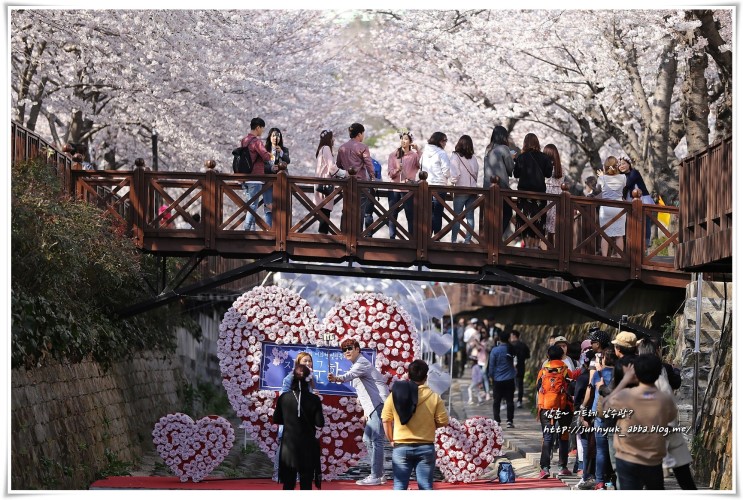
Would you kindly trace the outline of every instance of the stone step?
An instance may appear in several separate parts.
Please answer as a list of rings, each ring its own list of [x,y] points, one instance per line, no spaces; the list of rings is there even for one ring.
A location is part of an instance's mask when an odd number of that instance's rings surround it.
[[[716,282],[702,281],[702,296],[708,298],[724,299],[726,296],[729,301],[732,301],[732,296],[733,282]],[[696,297],[697,293],[697,282],[693,281],[687,286],[686,291],[687,297]]]

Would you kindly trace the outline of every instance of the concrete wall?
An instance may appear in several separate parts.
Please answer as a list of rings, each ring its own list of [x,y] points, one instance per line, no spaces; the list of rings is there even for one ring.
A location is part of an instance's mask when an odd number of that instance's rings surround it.
[[[181,403],[177,395],[178,389],[184,382],[180,366],[174,357],[158,357],[154,354],[138,355],[133,361],[117,363],[106,372],[96,363],[88,361],[77,364],[56,364],[30,370],[18,369],[11,372],[11,488],[15,490],[36,489],[86,489],[101,471],[111,470],[141,457],[143,444],[150,447],[153,426],[162,415],[181,410]]]

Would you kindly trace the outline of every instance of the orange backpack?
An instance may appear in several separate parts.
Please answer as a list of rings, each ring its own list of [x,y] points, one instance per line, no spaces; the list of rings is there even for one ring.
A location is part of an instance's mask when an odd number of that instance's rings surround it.
[[[551,360],[539,371],[538,378],[541,382],[538,392],[538,409],[565,410],[570,406],[570,401],[568,395],[568,383],[569,369],[562,360]]]

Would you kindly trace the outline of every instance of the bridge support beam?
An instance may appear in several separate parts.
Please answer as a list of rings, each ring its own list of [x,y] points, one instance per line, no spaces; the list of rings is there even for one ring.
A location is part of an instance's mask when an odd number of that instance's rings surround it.
[[[506,285],[514,287],[537,297],[559,302],[588,316],[603,323],[635,333],[642,337],[649,336],[657,338],[659,334],[638,324],[625,322],[619,316],[608,313],[607,310],[586,303],[519,277],[494,266],[484,266],[479,273],[457,272],[430,270],[424,266],[413,268],[397,268],[366,266],[358,266],[352,261],[339,265],[291,262],[285,252],[276,252],[271,255],[222,274],[185,287],[172,290],[165,290],[156,297],[121,310],[118,315],[125,317],[141,313],[171,302],[185,296],[193,295],[261,271],[288,272],[318,275],[354,276],[360,278],[392,279],[414,281],[429,281],[489,285]],[[630,281],[618,295],[622,295],[633,285]]]

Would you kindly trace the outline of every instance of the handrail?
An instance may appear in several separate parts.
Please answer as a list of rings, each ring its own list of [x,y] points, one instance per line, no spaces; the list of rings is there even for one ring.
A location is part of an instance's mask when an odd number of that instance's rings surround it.
[[[205,172],[157,172],[144,168],[141,162],[134,170],[88,171],[66,168],[68,192],[118,216],[142,251],[171,255],[218,254],[227,257],[258,258],[282,251],[295,260],[334,262],[354,260],[371,265],[425,265],[432,268],[476,271],[491,266],[502,266],[539,275],[594,278],[619,281],[638,280],[653,284],[681,286],[689,281],[688,275],[674,269],[673,257],[678,245],[678,207],[643,205],[639,197],[630,202],[602,200],[570,195],[565,189],[559,194],[502,190],[496,182],[489,188],[430,186],[424,178],[418,184],[397,184],[358,180],[353,174],[346,179],[325,179],[303,176],[290,176],[284,167],[277,174],[252,176],[218,172],[210,161]],[[464,194],[475,198],[474,225],[470,225],[465,215],[454,212],[451,201],[445,203],[441,232],[432,236],[431,199],[443,193],[442,199]],[[626,220],[626,243],[623,248],[606,235],[609,224],[601,225],[597,216],[601,206],[619,207]],[[521,209],[520,199],[538,200],[544,206],[539,215],[553,211],[556,230],[553,237],[541,232],[540,216],[532,217]],[[363,226],[358,201],[361,196],[374,197],[370,225]],[[406,202],[415,223],[398,222],[398,239],[390,240],[387,228],[391,220],[402,219]],[[514,234],[504,234],[501,213],[505,205],[512,208],[517,225]],[[539,248],[524,248],[516,245],[528,228],[537,232]],[[394,215],[383,197],[389,191],[398,191],[406,201],[397,205],[400,214]],[[242,184],[249,180],[264,182],[259,192],[248,201]],[[272,195],[272,225],[264,213],[263,197]],[[335,185],[335,191],[327,196],[314,193],[320,184]],[[601,241],[612,241],[608,246],[616,255],[600,255]],[[322,220],[329,221],[328,234],[318,234],[317,225]],[[255,231],[244,231],[245,219],[255,219]],[[452,243],[451,232],[458,221],[460,237]],[[333,205],[332,213],[341,215],[328,218],[322,210]],[[472,238],[472,243],[462,243],[462,235]]]

